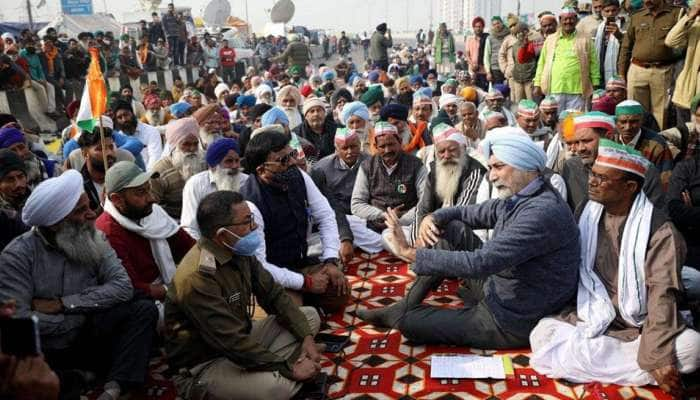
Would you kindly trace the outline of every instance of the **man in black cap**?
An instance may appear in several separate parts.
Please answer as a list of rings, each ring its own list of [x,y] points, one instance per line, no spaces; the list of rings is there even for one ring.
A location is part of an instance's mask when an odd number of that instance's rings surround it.
[[[27,182],[27,178],[24,161],[19,156],[9,149],[2,149],[0,152],[0,224],[3,228],[0,231],[0,252],[11,240],[30,229],[21,221],[21,209],[30,192]]]
[[[377,27],[370,40],[370,58],[373,64],[380,69],[386,71],[389,63],[388,50],[393,46],[393,42],[390,29],[388,29],[386,23],[380,23]]]
[[[380,112],[380,120],[388,122],[397,128],[401,142],[402,148],[405,152],[408,148],[412,138],[412,134],[408,125],[408,121],[409,109],[404,105],[397,103],[392,103],[384,106]]]

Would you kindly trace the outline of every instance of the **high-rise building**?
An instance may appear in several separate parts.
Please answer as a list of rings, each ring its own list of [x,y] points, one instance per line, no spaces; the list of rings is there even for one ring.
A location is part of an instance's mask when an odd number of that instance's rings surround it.
[[[463,18],[465,30],[471,30],[471,21],[478,16],[480,16],[486,21],[486,29],[488,30],[490,26],[490,21],[493,16],[501,15],[501,0],[463,0]]]
[[[441,0],[439,4],[440,5],[439,12],[440,19],[434,28],[435,30],[438,24],[444,22],[449,30],[451,30],[455,33],[463,32],[464,27],[464,23],[463,19],[464,15],[464,4],[469,0]]]

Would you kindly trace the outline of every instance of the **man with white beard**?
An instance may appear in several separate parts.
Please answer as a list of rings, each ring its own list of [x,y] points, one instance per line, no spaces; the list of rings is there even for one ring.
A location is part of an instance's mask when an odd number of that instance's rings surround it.
[[[201,149],[206,150],[207,146],[217,140],[224,137],[238,137],[231,128],[231,124],[224,114],[222,107],[217,104],[208,104],[194,112],[193,117],[197,122],[199,126],[199,135],[201,142]]]
[[[0,256],[0,298],[16,300],[16,318],[38,317],[40,326],[41,353],[59,376],[72,379],[61,379],[62,398],[86,389],[72,370],[92,370],[96,364],[102,365],[107,374],[98,378],[106,383],[98,400],[117,399],[124,390],[138,389],[145,381],[157,318],[157,309],[151,300],[134,297],[131,282],[117,255],[94,225],[95,213],[90,209],[88,197],[83,191],[83,178],[78,171],[70,170],[56,178],[48,179],[37,186],[27,200],[22,211],[22,219],[25,224],[34,228],[18,237],[5,248]]]
[[[146,110],[145,114],[141,117],[140,122],[147,124],[156,128],[162,134],[165,132],[165,127],[173,118],[168,111],[163,108],[161,99],[155,94],[149,94],[143,99],[143,103]]]
[[[369,154],[370,148],[369,138],[370,126],[369,120],[370,120],[369,110],[366,105],[359,101],[355,101],[345,104],[340,114],[340,122],[347,128],[355,131],[359,135],[361,146],[361,151]]]
[[[289,128],[291,131],[303,123],[303,119],[299,109],[299,107],[302,102],[301,94],[296,86],[290,85],[286,85],[279,90],[277,97],[277,105],[283,109],[289,120]]]
[[[203,152],[200,148],[200,142],[198,134],[198,125],[194,118],[188,117],[174,121],[167,126],[166,135],[166,142],[171,150],[171,154],[163,157],[154,166],[152,170],[160,175],[151,180],[151,193],[159,205],[163,207],[170,216],[176,219],[180,217],[182,208],[182,192],[187,180],[194,175],[206,169]]]
[[[187,233],[196,240],[200,240],[201,236],[196,217],[198,207],[203,198],[216,191],[227,190],[238,192],[241,184],[247,179],[248,175],[240,171],[240,152],[238,143],[235,139],[225,138],[216,141],[208,147],[205,158],[209,168],[193,176],[186,182],[182,194],[182,211],[180,219],[180,224]]]

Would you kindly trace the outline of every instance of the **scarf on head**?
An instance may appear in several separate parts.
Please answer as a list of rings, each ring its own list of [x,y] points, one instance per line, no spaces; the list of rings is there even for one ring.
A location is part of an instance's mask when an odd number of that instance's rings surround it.
[[[626,322],[637,327],[641,326],[647,314],[647,291],[645,283],[645,265],[646,251],[651,229],[651,220],[654,207],[645,194],[640,192],[633,203],[626,221],[621,241],[618,265],[618,299],[620,314]],[[615,309],[607,292],[600,279],[594,270],[597,249],[599,222],[604,210],[603,204],[589,201],[586,205],[580,218],[579,226],[581,237],[581,247],[582,261],[580,265],[580,276],[577,297],[577,313],[580,320],[578,327],[582,329],[583,337],[592,338],[603,334],[616,315]]]
[[[49,76],[54,74],[54,61],[58,54],[58,50],[55,46],[51,51],[44,50],[44,54],[47,60],[47,66]]]
[[[602,82],[606,82],[617,75],[617,59],[620,49],[620,44],[617,38],[613,34],[608,35],[605,31],[606,25],[606,21],[603,21],[597,28],[595,39],[595,48],[599,57],[607,34],[607,43],[603,63],[603,70],[604,74],[601,78]],[[619,20],[615,22],[620,26]]]
[[[160,271],[162,283],[167,285],[171,282],[176,270],[176,266],[167,239],[177,233],[180,228],[178,224],[157,204],[153,204],[151,214],[142,219],[137,222],[123,216],[110,201],[105,199],[104,210],[111,216],[125,229],[149,240],[153,257]]]

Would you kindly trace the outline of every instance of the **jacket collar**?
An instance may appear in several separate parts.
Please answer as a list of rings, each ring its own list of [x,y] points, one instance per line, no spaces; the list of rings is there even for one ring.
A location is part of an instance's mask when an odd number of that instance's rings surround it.
[[[232,251],[216,243],[210,239],[203,237],[198,242],[200,247],[204,250],[209,252],[213,255],[216,260],[218,265],[224,265],[231,261],[233,257]]]

